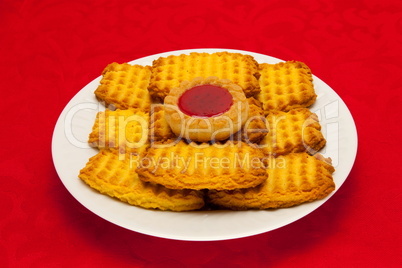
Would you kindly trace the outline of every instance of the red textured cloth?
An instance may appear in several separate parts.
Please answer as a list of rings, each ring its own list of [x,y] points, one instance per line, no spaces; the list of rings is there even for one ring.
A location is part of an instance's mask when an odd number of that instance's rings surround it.
[[[402,66],[402,4],[401,0],[283,1],[217,1],[103,1],[59,0],[25,1],[3,0],[0,4],[0,28],[1,133],[0,254],[1,267],[171,267],[203,266],[220,267],[401,267],[401,166],[400,161]],[[230,48],[256,52],[287,60],[298,60],[307,63],[315,75],[330,85],[348,105],[355,119],[359,135],[359,147],[355,166],[341,189],[324,205],[309,215],[287,226],[264,234],[240,239],[211,242],[188,242],[156,238],[124,229],[108,222],[93,214],[77,202],[63,186],[54,169],[50,148],[53,129],[59,114],[70,99],[85,85],[98,76],[107,64],[114,61],[123,62],[162,52],[189,48]]]

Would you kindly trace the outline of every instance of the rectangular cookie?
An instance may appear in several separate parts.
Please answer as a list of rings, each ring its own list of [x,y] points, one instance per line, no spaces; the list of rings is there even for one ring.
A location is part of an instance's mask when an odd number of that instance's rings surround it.
[[[316,100],[316,96],[313,85],[313,80],[311,72],[308,66],[301,62],[295,61],[289,61],[276,64],[270,64],[264,63],[259,65],[259,69],[260,79],[259,77],[260,92],[256,98],[262,103],[262,107],[264,111],[269,112],[273,110],[286,111],[296,108],[311,106]]]
[[[189,81],[197,77],[204,77],[215,76],[221,79],[228,79],[242,87],[247,97],[253,96],[259,92],[259,86],[257,78],[258,74],[258,64],[252,56],[238,53],[221,52],[213,53],[201,53],[193,52],[188,55],[184,54],[177,56],[173,55],[166,57],[161,57],[153,62],[152,69],[152,74],[150,84],[148,88],[152,96],[163,100],[172,88],[179,86],[181,82],[185,80]]]
[[[142,112],[137,112],[131,109],[123,110],[118,109],[114,111],[108,110],[98,112],[91,133],[90,132],[88,142],[92,147],[96,147],[100,149],[109,148],[118,148],[123,152],[137,149],[144,146],[149,146],[148,136],[149,130],[149,114]]]
[[[261,150],[242,142],[237,143],[227,142],[224,144],[209,144],[207,143],[197,144],[193,142],[188,144],[182,140],[174,144],[165,144],[161,145],[155,144],[148,150],[141,167],[136,170],[143,181],[151,182],[161,184],[168,188],[175,189],[193,189],[197,190],[206,189],[232,189],[253,187],[261,183],[266,180],[267,176],[263,162],[264,155]]]
[[[266,154],[270,154],[281,155],[293,152],[308,152],[313,154],[325,146],[326,141],[321,132],[321,125],[319,124],[317,115],[313,113],[307,108],[300,108],[296,109],[293,109],[287,112],[275,111],[270,112],[266,117],[266,122],[268,130],[268,134],[263,139],[259,145]]]
[[[230,191],[209,191],[207,197],[209,202],[220,207],[229,208],[235,210],[258,209],[268,209],[289,207],[321,199],[327,196],[336,188],[332,176],[334,170],[329,159],[312,156],[306,153],[292,153],[276,158],[269,159],[269,166],[267,170],[268,178],[264,183],[256,187],[247,189],[241,189]]]
[[[135,171],[136,165],[134,165],[135,161],[128,155],[125,157],[120,157],[118,150],[112,149],[105,149],[100,151],[97,155],[91,157],[85,167],[80,171],[79,178],[91,187],[101,193],[118,199],[129,204],[145,208],[176,211],[185,211],[199,209],[204,206],[203,194],[201,192],[188,190],[171,190],[159,185],[144,182],[139,179]],[[139,156],[140,157],[145,153],[142,151]]]
[[[150,108],[151,100],[149,92],[147,89],[148,87],[151,75],[151,67],[149,66],[131,65],[127,63],[119,64],[115,62],[110,64],[103,70],[100,84],[95,91],[95,94],[98,99],[105,102],[105,105],[112,109],[116,108],[119,109],[126,109],[130,108],[144,112],[148,112]]]

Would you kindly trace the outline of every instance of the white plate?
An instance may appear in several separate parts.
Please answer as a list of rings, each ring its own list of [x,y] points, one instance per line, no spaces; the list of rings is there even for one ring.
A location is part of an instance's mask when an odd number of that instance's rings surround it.
[[[332,158],[336,171],[334,175],[336,190],[329,196],[322,200],[290,208],[274,210],[258,211],[207,211],[185,212],[171,212],[147,210],[126,204],[92,190],[77,177],[80,169],[84,167],[89,157],[96,154],[97,150],[89,147],[86,142],[94,121],[96,113],[104,108],[96,99],[93,93],[102,77],[95,79],[78,92],[66,106],[60,116],[54,130],[52,144],[52,151],[54,164],[61,180],[69,192],[83,205],[97,215],[119,226],[141,233],[159,237],[182,240],[203,241],[221,240],[245,237],[270,231],[293,222],[307,215],[319,207],[331,197],[341,186],[346,179],[354,163],[357,150],[357,133],[353,119],[347,107],[340,97],[326,84],[321,80],[314,76],[315,89],[318,96],[316,103],[310,109],[319,116],[323,132],[327,139],[327,145],[322,152],[324,156]],[[264,55],[245,51],[226,49],[191,49],[162,53],[134,60],[131,64],[151,65],[153,60],[163,56],[185,54],[192,52],[207,52],[211,53],[221,51],[238,52],[251,55],[260,63],[279,63],[279,59]]]

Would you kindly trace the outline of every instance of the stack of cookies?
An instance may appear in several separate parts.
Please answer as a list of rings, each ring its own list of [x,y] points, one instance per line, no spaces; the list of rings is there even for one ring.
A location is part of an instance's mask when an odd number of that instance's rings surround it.
[[[304,63],[292,61],[275,64],[259,63],[251,56],[238,53],[220,52],[216,53],[193,53],[159,58],[150,66],[111,63],[103,70],[101,82],[95,92],[96,98],[105,104],[106,110],[98,113],[92,131],[89,135],[89,144],[99,149],[99,153],[90,159],[79,175],[82,180],[97,191],[133,205],[151,209],[182,211],[205,209],[263,209],[289,207],[324,198],[335,189],[332,174],[334,170],[330,160],[317,153],[326,144],[317,116],[308,109],[316,100],[311,71]]]

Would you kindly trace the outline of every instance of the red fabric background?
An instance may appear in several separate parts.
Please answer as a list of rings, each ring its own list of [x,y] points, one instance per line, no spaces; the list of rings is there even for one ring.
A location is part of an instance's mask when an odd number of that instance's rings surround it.
[[[2,267],[86,267],[95,265],[117,267],[201,266],[262,267],[401,267],[401,190],[400,137],[402,52],[402,4],[400,0],[358,0],[326,1],[322,0],[278,1],[239,0],[235,1],[155,1],[97,1],[65,0],[22,1],[4,0],[0,2],[0,31],[1,131],[0,262]],[[343,99],[349,107],[356,121],[359,135],[359,148],[356,163],[349,177],[339,191],[319,209],[297,222],[268,233],[241,239],[212,242],[185,242],[157,238],[126,230],[110,223],[91,213],[74,199],[63,186],[54,169],[50,149],[53,128],[60,113],[69,100],[86,84],[98,76],[106,64],[114,61],[122,62],[157,53],[187,48],[229,48],[246,50],[265,54],[287,60],[299,60],[307,63],[315,74],[331,86]]]

